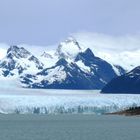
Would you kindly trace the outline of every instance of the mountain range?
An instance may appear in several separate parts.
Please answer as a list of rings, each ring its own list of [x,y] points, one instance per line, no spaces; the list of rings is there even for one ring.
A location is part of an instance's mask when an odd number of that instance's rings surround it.
[[[104,60],[94,55],[94,54],[90,48],[84,49],[80,46],[77,40],[71,37],[59,44],[54,54],[49,54],[49,52],[45,51],[39,56],[34,55],[23,47],[11,46],[7,51],[6,55],[0,62],[0,79],[4,79],[8,80],[12,78],[20,81],[20,85],[23,87],[34,88],[61,89],[101,89],[109,82],[114,78],[121,75],[125,74],[126,70],[120,66],[111,64]]]

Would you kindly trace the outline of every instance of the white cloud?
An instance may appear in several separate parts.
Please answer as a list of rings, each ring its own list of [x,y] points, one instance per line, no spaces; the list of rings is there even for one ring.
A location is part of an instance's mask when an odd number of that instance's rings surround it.
[[[0,60],[5,57],[7,50],[9,46],[9,45],[4,43],[0,43]]]
[[[97,49],[113,51],[121,52],[124,51],[132,51],[140,49],[140,35],[133,35],[117,36],[112,36],[104,34],[98,33],[82,32],[78,32],[80,33],[73,33],[72,36],[74,36],[81,44],[81,45],[85,47],[89,47],[93,49]]]
[[[51,54],[53,53],[56,47],[56,45],[48,46],[42,46],[32,45],[24,44],[20,44],[16,46],[23,47],[29,51],[33,54],[37,56],[38,56],[42,55],[44,51],[45,51]]]

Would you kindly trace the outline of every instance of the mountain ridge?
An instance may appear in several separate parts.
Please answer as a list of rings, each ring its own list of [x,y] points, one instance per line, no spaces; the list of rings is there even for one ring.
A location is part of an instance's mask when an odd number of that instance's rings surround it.
[[[7,50],[7,54],[4,59],[3,58],[0,62],[0,76],[7,77],[13,77],[17,78],[21,81],[21,85],[24,87],[37,88],[41,88],[74,89],[100,89],[103,87],[113,78],[124,73],[124,69],[119,66],[115,68],[120,72],[118,73],[114,70],[113,66],[106,61],[94,55],[94,54],[90,48],[85,49],[87,50],[82,49],[77,41],[73,38],[68,38],[67,40],[61,43],[60,44],[57,49],[53,56],[51,55],[45,51],[42,55],[38,58],[28,51],[25,48],[16,46],[12,46]],[[52,64],[48,66],[44,64],[50,63]]]

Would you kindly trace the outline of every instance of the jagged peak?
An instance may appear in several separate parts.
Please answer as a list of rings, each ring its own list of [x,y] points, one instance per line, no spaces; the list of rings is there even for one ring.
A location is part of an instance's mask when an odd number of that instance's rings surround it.
[[[78,61],[80,59],[84,59],[82,58],[89,60],[93,60],[95,57],[91,49],[89,48],[88,48],[83,52],[78,53],[77,58],[76,56],[75,61]]]
[[[52,59],[53,58],[52,55],[44,51],[42,55],[40,56],[46,58],[51,58]]]
[[[127,75],[139,75],[140,77],[140,66],[139,66],[135,68],[125,75],[129,74]]]
[[[70,37],[68,38],[63,42],[60,43],[57,49],[56,53],[59,57],[60,58],[71,59],[75,58],[75,57],[78,53],[82,51],[82,50],[79,44],[76,39],[72,38],[74,37]]]
[[[84,52],[84,53],[94,57],[94,55],[91,49],[89,48],[87,48]]]
[[[7,51],[8,54],[9,52],[19,50],[19,47],[15,45],[11,46],[10,46]]]
[[[70,44],[74,44],[76,48],[77,47],[80,51],[81,49],[81,48],[78,42],[74,37],[71,36],[69,37],[64,41],[60,43],[60,47],[61,45]],[[70,47],[71,47],[71,46],[70,45]]]
[[[64,41],[60,43],[69,43],[74,42],[72,43],[79,44],[78,41],[73,37],[71,36],[69,37]],[[79,49],[81,47],[78,45]]]
[[[24,48],[23,47],[19,47],[15,45],[11,46],[10,47],[7,51],[7,57],[11,57],[10,58],[15,56],[17,58],[26,58],[32,54]]]
[[[56,63],[56,65],[67,65],[69,63],[63,58],[59,59]]]

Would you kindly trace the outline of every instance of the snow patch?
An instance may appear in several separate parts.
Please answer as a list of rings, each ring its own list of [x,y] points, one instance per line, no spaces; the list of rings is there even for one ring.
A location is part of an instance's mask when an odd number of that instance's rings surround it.
[[[34,80],[35,84],[37,82],[38,83],[42,81],[43,80],[48,81],[48,85],[49,85],[57,81],[57,82],[61,82],[60,83],[64,81],[62,80],[65,80],[67,76],[66,72],[64,71],[64,67],[62,66],[57,66],[59,67],[55,67],[54,69],[48,69],[47,72],[48,74],[45,76],[39,75],[38,74],[37,79]]]
[[[79,61],[77,61],[76,64],[85,72],[89,73],[90,71],[90,67],[86,66],[85,65],[81,60]]]

